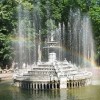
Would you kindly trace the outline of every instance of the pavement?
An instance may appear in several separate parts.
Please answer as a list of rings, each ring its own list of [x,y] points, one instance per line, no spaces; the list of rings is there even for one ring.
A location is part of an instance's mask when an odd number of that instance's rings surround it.
[[[5,80],[12,79],[12,73],[11,72],[9,73],[1,73],[0,76],[0,80]]]

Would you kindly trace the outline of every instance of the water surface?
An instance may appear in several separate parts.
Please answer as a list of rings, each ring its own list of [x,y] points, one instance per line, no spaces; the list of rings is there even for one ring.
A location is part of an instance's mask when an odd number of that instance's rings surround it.
[[[4,82],[0,82],[0,100],[100,100],[100,87],[99,83],[98,85],[92,85],[85,87],[78,88],[72,89],[66,90],[68,89],[56,90],[52,90],[38,91],[26,90],[20,89],[14,86],[12,86],[11,81],[2,81]]]

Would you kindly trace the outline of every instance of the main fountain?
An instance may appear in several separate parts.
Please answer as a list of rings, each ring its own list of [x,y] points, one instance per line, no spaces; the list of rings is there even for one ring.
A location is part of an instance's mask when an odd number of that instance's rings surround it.
[[[92,73],[91,72],[86,70],[87,66],[91,66],[91,62],[90,64],[84,60],[86,60],[85,58],[92,61],[93,59],[94,52],[93,51],[93,39],[91,34],[91,30],[89,18],[86,16],[81,17],[79,9],[75,11],[70,10],[68,25],[68,31],[65,32],[66,28],[65,30],[64,23],[61,27],[60,23],[57,28],[53,28],[53,24],[51,19],[49,20],[48,18],[47,27],[47,31],[48,33],[45,39],[45,41],[42,41],[41,35],[42,31],[41,26],[41,20],[39,10],[39,4],[35,6],[34,10],[33,19],[32,19],[30,14],[29,11],[19,5],[18,10],[18,28],[16,34],[16,38],[18,39],[18,43],[16,43],[15,48],[16,55],[15,58],[16,65],[14,69],[13,79],[14,81],[15,86],[16,86],[27,89],[38,90],[56,89],[69,88],[73,88],[85,86],[91,84],[92,77]],[[67,47],[70,52],[66,52]],[[63,50],[65,45],[66,46],[65,48],[66,50]],[[81,55],[83,55],[83,60],[81,56]],[[76,54],[78,55],[76,57],[75,53]]]
[[[62,47],[59,47],[59,41],[55,41],[54,38],[54,32],[52,32],[51,35],[46,43],[47,43],[47,46],[42,48],[47,49],[49,49],[48,56],[48,60],[47,62],[43,62],[39,59],[37,62],[30,66],[29,66],[24,63],[23,64],[21,69],[16,68],[14,71],[14,73],[13,77],[15,85],[22,88],[37,90],[51,89],[55,89],[60,88],[60,89],[65,88],[72,88],[84,86],[91,84],[91,80],[92,74],[93,73],[79,69],[75,64],[71,64],[73,63],[67,61],[65,57],[64,61],[58,61],[56,55],[55,49],[59,49]]]

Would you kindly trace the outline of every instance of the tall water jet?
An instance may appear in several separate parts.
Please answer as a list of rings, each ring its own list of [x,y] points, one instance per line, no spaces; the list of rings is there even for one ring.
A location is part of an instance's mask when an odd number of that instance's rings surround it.
[[[83,67],[88,66],[91,66],[91,64],[89,65],[89,61],[88,63],[89,60],[92,61],[94,60],[94,44],[92,32],[91,25],[91,23],[88,15],[84,14],[81,13],[79,9],[70,9],[69,17],[68,28],[68,30],[69,28],[67,37],[68,41],[67,39],[68,48],[70,51],[70,55],[69,55],[71,62]]]
[[[30,10],[26,7],[24,7],[24,5],[19,4],[18,9],[18,26],[16,34],[16,38],[18,39],[18,43],[16,43],[16,45],[15,52],[16,50],[15,56],[15,60],[17,64],[18,62],[18,66],[22,68],[23,65],[24,67],[30,65],[31,65],[34,63],[35,65],[38,60],[41,60],[41,49],[40,51],[41,47],[41,24],[40,11],[39,7],[40,8],[39,2],[35,2],[37,3],[35,4],[33,10],[33,14],[32,11],[28,11]],[[39,54],[39,58],[38,56]]]
[[[35,6],[33,10],[33,21],[34,35],[33,33],[34,39],[34,54],[35,64],[37,61],[41,61],[41,23],[40,10],[40,2],[36,2],[34,6]]]
[[[84,66],[89,66],[87,62],[86,64],[86,60],[85,62],[86,59],[93,63],[94,63],[94,42],[93,37],[91,24],[89,16],[85,15],[86,16],[83,16],[82,24],[83,36],[82,35],[83,39],[83,54],[84,58],[87,58],[85,59],[84,60]],[[91,66],[93,66],[92,64]]]
[[[71,62],[73,63],[80,64],[81,60],[80,56],[82,52],[82,40],[81,25],[81,17],[80,10],[78,9],[74,9],[74,12],[71,8],[69,14],[68,30],[69,28],[68,33],[68,48],[70,51],[70,56],[69,54]]]
[[[15,57],[16,57],[15,60],[17,64],[18,62],[18,65],[21,69],[24,64],[24,67],[27,65],[32,63],[33,58],[31,54],[33,54],[32,47],[33,49],[32,43],[33,39],[32,34],[33,30],[32,29],[32,25],[30,15],[30,11],[29,13],[28,9],[24,8],[23,6],[19,5],[18,8],[18,26],[16,34],[16,38],[18,42],[17,44],[16,42],[16,47],[15,52],[16,50]]]
[[[16,60],[15,58],[16,62],[20,65],[17,66],[22,66],[22,64],[23,64],[25,59],[22,59],[26,57],[23,57],[25,52],[25,37],[24,32],[25,32],[24,28],[25,28],[24,24],[25,24],[23,20],[22,20],[24,15],[23,14],[22,6],[20,4],[18,7],[18,31],[17,32],[19,33],[16,33],[16,37],[18,38],[18,44],[16,46],[17,50],[16,51]]]

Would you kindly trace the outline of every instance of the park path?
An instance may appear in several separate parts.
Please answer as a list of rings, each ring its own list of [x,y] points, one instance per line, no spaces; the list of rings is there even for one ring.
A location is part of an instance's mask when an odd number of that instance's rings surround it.
[[[12,73],[1,73],[0,76],[0,80],[5,80],[12,79]]]

